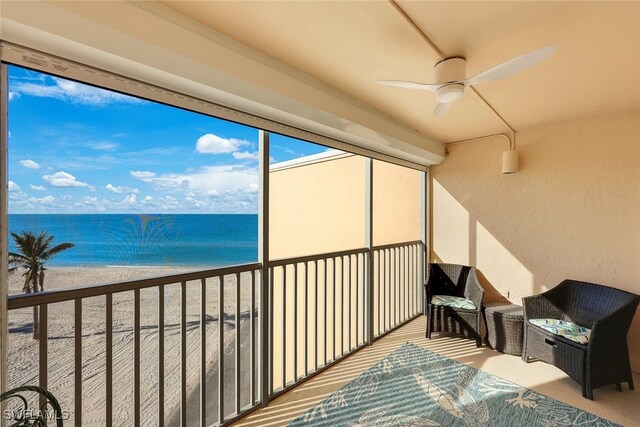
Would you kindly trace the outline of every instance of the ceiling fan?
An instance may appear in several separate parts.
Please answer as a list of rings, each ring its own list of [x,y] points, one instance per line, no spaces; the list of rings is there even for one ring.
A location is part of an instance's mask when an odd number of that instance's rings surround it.
[[[465,59],[460,57],[447,58],[437,63],[434,67],[437,83],[429,84],[409,81],[393,80],[376,80],[375,83],[392,86],[430,91],[434,93],[438,103],[433,113],[438,118],[443,116],[449,109],[454,101],[462,97],[466,87],[480,83],[498,80],[520,72],[535,65],[548,57],[556,51],[556,46],[548,46],[508,60],[484,71],[469,79],[465,79],[466,75]]]

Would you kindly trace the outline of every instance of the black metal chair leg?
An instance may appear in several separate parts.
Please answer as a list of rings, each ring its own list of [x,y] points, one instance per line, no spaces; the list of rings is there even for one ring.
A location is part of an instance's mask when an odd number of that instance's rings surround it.
[[[616,389],[618,392],[622,392],[622,387],[620,382],[617,382],[616,385]]]
[[[593,390],[591,389],[589,390],[587,390],[587,398],[590,400],[594,400],[593,395]]]
[[[629,377],[628,386],[629,390],[634,390],[634,385],[633,380],[631,375],[631,373]]]

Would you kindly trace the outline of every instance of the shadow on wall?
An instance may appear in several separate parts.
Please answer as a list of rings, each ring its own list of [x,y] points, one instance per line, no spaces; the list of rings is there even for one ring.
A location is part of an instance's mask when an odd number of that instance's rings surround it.
[[[510,250],[480,222],[480,217],[474,214],[475,208],[469,209],[462,204],[438,181],[434,180],[432,187],[433,197],[433,256],[436,262],[445,262],[475,266],[482,272],[481,282],[488,292],[487,299],[492,300],[500,299],[500,295],[509,298],[515,302],[519,302],[521,297],[540,292],[545,289],[538,283],[534,282],[534,275],[520,260],[514,253]]]

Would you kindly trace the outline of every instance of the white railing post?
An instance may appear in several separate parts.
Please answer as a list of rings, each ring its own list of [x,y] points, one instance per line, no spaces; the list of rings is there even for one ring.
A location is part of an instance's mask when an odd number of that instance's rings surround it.
[[[268,404],[269,392],[268,388],[269,382],[271,356],[269,352],[269,324],[271,320],[268,301],[270,297],[269,292],[269,169],[270,150],[269,146],[269,133],[260,129],[259,136],[259,210],[258,262],[262,264],[260,290],[260,319],[259,323],[260,349],[260,373],[259,396],[263,408]]]
[[[373,342],[373,331],[374,327],[373,314],[374,304],[373,291],[374,287],[373,272],[373,177],[373,160],[367,157],[365,160],[365,246],[368,251],[366,255],[366,273],[364,279],[366,294],[365,303],[366,335],[367,342],[370,346]]]

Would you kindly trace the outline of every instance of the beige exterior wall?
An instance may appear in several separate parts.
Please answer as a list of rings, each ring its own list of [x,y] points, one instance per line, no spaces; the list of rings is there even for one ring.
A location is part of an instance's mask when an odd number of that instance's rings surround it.
[[[520,156],[520,172],[509,176],[501,175],[501,154],[507,147],[503,139],[483,140],[449,146],[449,156],[442,165],[432,168],[432,200],[433,260],[473,265],[479,268],[489,286],[495,288],[489,296],[499,293],[519,304],[523,296],[539,293],[554,286],[567,277],[603,284],[640,294],[640,109],[627,112],[595,116],[518,132],[517,146]],[[636,313],[628,338],[633,369],[640,372],[640,313]]]
[[[273,170],[270,174],[270,259],[278,259],[360,248],[365,246],[365,158],[358,156],[346,154],[340,156],[286,168]],[[421,226],[421,172],[375,160],[374,165],[374,245],[420,240]]]
[[[364,159],[354,155],[345,155],[337,158],[271,171],[270,176],[270,259],[279,259],[359,248],[364,246]]]
[[[422,208],[422,172],[379,161],[374,161],[373,166],[374,175],[373,184],[373,245],[382,245],[408,241],[421,240]]]

